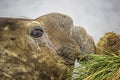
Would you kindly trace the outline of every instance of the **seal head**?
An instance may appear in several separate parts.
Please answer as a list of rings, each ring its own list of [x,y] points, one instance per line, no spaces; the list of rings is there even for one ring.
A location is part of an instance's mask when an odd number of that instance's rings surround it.
[[[57,54],[53,47],[43,26],[38,22],[33,20],[21,19],[6,18],[2,19],[1,17],[0,22],[0,79],[4,80],[8,79],[9,80],[39,80],[65,80],[65,75],[69,69],[68,68],[65,64],[64,60],[59,56]]]

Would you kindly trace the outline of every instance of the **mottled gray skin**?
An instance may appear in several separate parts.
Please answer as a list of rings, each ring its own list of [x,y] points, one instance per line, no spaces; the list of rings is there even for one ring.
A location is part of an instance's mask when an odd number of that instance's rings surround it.
[[[83,28],[77,29],[80,27],[75,27],[71,18],[68,16],[62,14],[56,13],[51,13],[32,20],[28,19],[10,18],[0,18],[0,80],[67,80],[66,78],[66,74],[70,71],[70,67],[74,65],[74,61],[80,57],[82,52],[87,53],[95,53],[94,43],[93,39],[89,36]],[[29,34],[31,33],[31,32],[36,26],[42,28],[44,32],[42,36],[35,38]],[[86,37],[79,37],[80,35]]]
[[[72,33],[73,37],[79,46],[80,46],[81,54],[85,54],[94,53],[96,52],[96,49],[95,44],[93,39],[86,31],[83,27],[79,26],[74,26],[72,29]]]
[[[72,65],[74,64],[74,60],[81,56],[81,54],[84,55],[84,54],[95,53],[96,51],[95,44],[93,38],[88,34],[84,28],[80,26],[76,26],[73,24],[73,20],[68,16],[63,14],[57,13],[53,13],[49,14],[42,16],[38,18],[37,17],[37,21],[39,21],[45,28],[49,36],[51,42],[53,43],[57,50],[57,53],[65,59],[66,62],[67,60],[67,64],[71,64]]]

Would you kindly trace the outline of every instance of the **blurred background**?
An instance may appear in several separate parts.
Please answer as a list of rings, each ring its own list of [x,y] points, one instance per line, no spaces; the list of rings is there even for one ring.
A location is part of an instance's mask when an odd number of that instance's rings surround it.
[[[73,20],[75,25],[80,25],[84,27],[87,31],[93,38],[95,41],[96,43],[102,35],[106,32],[112,32],[120,33],[120,0],[0,0],[0,17],[18,17],[31,18],[33,19],[45,14],[47,14],[53,12],[57,12],[61,13],[66,14],[72,17]]]

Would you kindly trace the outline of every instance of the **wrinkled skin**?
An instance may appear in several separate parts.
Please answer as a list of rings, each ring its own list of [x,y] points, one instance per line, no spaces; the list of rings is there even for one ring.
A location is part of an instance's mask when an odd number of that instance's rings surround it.
[[[41,27],[40,23],[31,20],[15,19],[1,19],[0,28],[0,80],[7,80],[5,79],[12,80],[50,80],[54,79],[56,80],[63,79],[63,80],[65,79],[60,77],[68,71],[68,69],[66,65],[64,65],[64,62],[51,47],[51,44],[45,31],[42,37],[34,38],[31,36],[30,35],[31,30],[35,27],[37,26]],[[43,26],[42,28],[44,29]]]
[[[74,65],[75,58],[76,59],[78,59],[82,52],[81,49],[79,42],[78,43],[72,29],[74,28],[73,23],[71,18],[65,15],[57,13],[50,13],[52,14],[45,15],[33,20],[26,19],[10,18],[0,18],[0,80],[66,80],[66,75],[70,70],[70,66]],[[31,35],[32,31],[37,28],[39,28],[43,30],[43,32],[42,36],[35,37]],[[91,50],[87,51],[89,53],[94,53],[96,49],[89,49]],[[91,46],[94,47],[94,42],[92,42]],[[87,46],[87,45],[88,44],[84,45]]]
[[[78,58],[82,55],[91,53],[95,53],[96,51],[95,44],[93,39],[86,31],[83,27],[79,26],[75,26],[73,25],[73,21],[69,16],[57,13],[54,13],[50,14],[44,15],[36,19],[38,21],[43,25],[47,32],[50,40],[55,47],[58,54],[59,55],[63,57],[63,58],[66,62],[66,64],[71,65],[75,64],[74,63],[74,60]]]

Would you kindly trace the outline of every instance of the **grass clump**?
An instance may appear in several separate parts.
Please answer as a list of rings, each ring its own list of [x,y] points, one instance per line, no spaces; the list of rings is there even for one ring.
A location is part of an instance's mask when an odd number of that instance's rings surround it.
[[[80,60],[79,63],[80,66],[74,68],[73,74],[77,75],[77,77],[73,76],[72,78],[74,78],[71,80],[120,80],[120,34],[119,34],[112,32],[106,32],[104,36],[100,38],[100,39],[96,45],[96,54],[91,54],[83,56]],[[87,60],[83,60],[85,59],[87,58]]]
[[[114,56],[112,55],[113,56],[109,55],[104,55],[93,54],[89,55],[86,56],[89,56],[90,60],[86,61],[79,61],[79,62],[81,66],[76,68],[78,71],[79,69],[79,74],[78,72],[79,77],[73,80],[120,80],[120,74],[119,76],[120,72],[120,57],[115,55]]]

